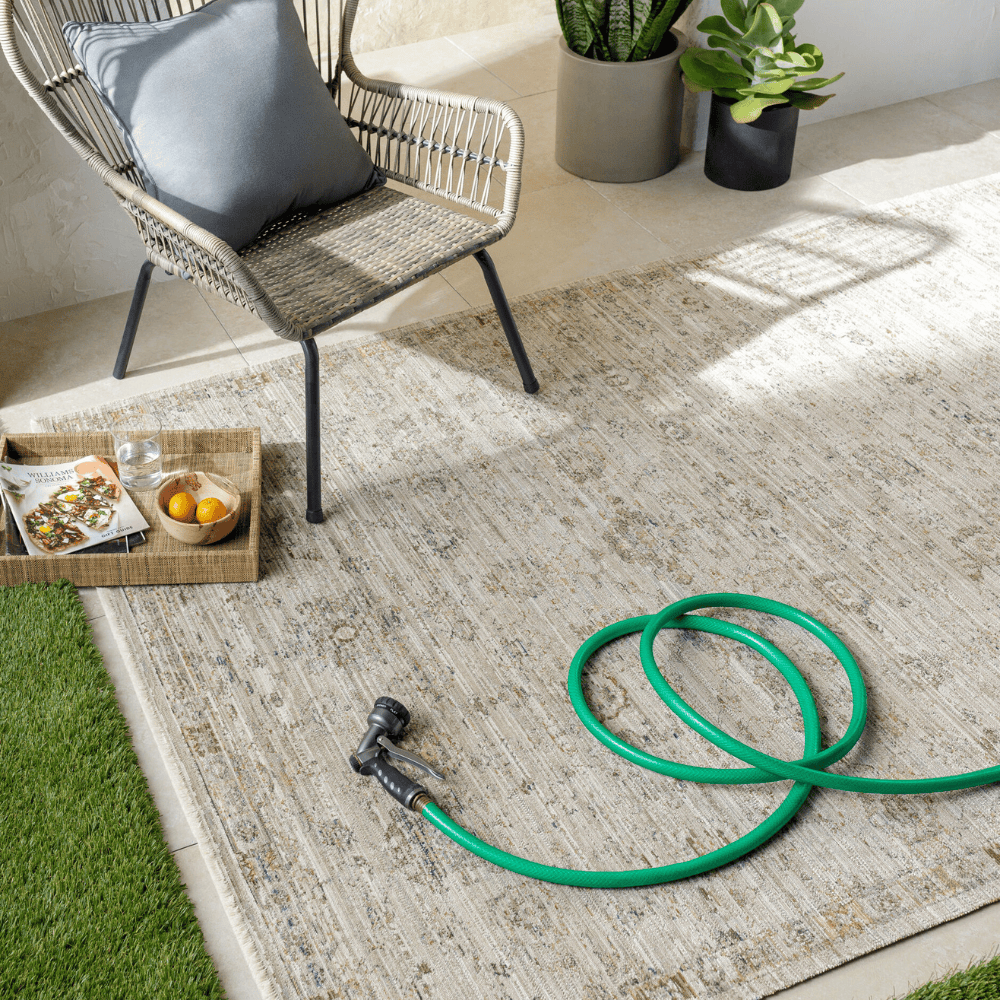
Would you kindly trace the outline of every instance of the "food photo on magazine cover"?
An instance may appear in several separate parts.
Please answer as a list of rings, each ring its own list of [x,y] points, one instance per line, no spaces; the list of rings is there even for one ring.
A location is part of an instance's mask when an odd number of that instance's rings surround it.
[[[21,465],[5,462],[0,463],[0,487],[28,555],[46,555],[78,551],[122,539],[127,552],[129,540],[133,545],[144,539],[142,533],[150,527],[121,484],[112,466],[103,457],[91,456],[61,465]],[[12,533],[8,532],[9,548]]]

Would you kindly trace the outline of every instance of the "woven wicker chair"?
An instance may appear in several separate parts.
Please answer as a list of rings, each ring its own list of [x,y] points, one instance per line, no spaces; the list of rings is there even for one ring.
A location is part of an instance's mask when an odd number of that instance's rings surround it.
[[[319,72],[360,143],[389,178],[480,213],[455,211],[389,187],[377,188],[341,205],[273,227],[239,252],[146,193],[141,178],[105,110],[64,41],[60,26],[68,20],[115,21],[160,20],[203,6],[187,0],[0,0],[0,43],[15,74],[59,130],[102,179],[135,222],[149,260],[141,267],[113,375],[123,379],[154,265],[253,312],[280,337],[301,342],[305,359],[307,521],[322,522],[319,434],[319,360],[313,336],[470,254],[479,262],[527,393],[539,389],[487,248],[506,234],[513,224],[518,201],[524,130],[514,111],[503,103],[368,79],[358,69],[349,46],[358,0],[347,0],[341,15],[329,0],[293,0]],[[340,16],[340,45],[335,45],[331,29]]]

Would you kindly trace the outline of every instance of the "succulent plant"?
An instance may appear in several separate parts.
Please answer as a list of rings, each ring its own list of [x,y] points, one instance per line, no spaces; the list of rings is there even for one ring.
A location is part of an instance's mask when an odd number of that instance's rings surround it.
[[[733,121],[745,123],[755,121],[768,106],[788,103],[800,109],[815,109],[835,94],[819,95],[810,92],[839,80],[844,73],[828,78],[811,77],[823,67],[823,55],[815,45],[807,44],[797,45],[791,31],[795,24],[794,15],[805,0],[721,0],[723,15],[705,18],[697,28],[708,35],[708,44],[714,51],[690,48],[681,56],[680,63],[686,88],[693,92],[713,91],[716,95],[734,100],[731,109]]]
[[[558,17],[568,48],[582,56],[608,62],[642,61],[659,55],[663,40],[669,30],[693,0],[555,0]]]

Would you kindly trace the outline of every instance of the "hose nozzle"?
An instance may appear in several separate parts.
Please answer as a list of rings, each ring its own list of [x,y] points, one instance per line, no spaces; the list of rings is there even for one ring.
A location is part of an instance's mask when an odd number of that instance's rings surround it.
[[[349,758],[349,764],[356,773],[377,777],[394,798],[406,807],[419,812],[432,799],[424,787],[411,781],[386,761],[383,754],[397,760],[406,762],[426,773],[442,780],[444,776],[420,757],[396,746],[391,739],[399,737],[410,720],[410,714],[404,705],[388,697],[379,697],[368,717],[369,728],[355,752]]]

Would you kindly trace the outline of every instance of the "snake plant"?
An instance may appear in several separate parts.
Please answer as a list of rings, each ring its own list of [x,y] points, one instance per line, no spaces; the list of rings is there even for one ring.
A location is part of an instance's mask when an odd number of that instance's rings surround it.
[[[558,19],[568,47],[581,56],[607,62],[641,61],[660,55],[663,38],[693,0],[556,0]]]
[[[815,45],[807,44],[797,45],[791,31],[795,24],[794,15],[805,0],[721,0],[723,15],[705,18],[697,28],[708,35],[708,44],[714,51],[690,48],[681,56],[680,63],[686,88],[693,92],[713,91],[716,95],[734,100],[731,109],[733,121],[745,123],[755,121],[767,106],[789,104],[801,109],[817,108],[832,96],[809,93],[842,78],[843,72],[829,79],[810,76],[822,69],[823,55]]]

